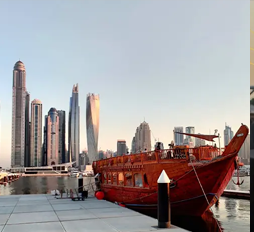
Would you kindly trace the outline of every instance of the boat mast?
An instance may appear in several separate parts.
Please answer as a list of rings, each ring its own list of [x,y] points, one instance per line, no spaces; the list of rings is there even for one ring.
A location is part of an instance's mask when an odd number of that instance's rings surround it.
[[[219,147],[219,155],[221,155],[221,151],[220,138],[220,133],[218,133],[218,137]],[[218,129],[215,129],[215,131],[214,135],[216,135],[218,131]]]

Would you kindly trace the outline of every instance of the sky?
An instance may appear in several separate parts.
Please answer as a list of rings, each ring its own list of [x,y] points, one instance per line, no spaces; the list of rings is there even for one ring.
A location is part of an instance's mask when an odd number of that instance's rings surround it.
[[[26,85],[32,99],[40,99],[43,104],[43,116],[53,107],[69,112],[69,101],[74,83],[79,83],[79,93],[81,114],[80,122],[81,150],[87,148],[86,133],[86,94],[91,93],[100,94],[100,109],[99,148],[116,150],[117,139],[125,139],[129,148],[136,129],[144,119],[150,124],[152,145],[157,138],[166,145],[173,139],[173,127],[178,126],[194,126],[197,133],[213,133],[216,128],[222,134],[226,123],[236,132],[242,123],[249,125],[250,27],[250,3],[246,0],[205,1],[185,0],[160,1],[138,0],[134,1],[64,0],[32,1],[25,0],[21,1],[0,1],[0,95],[1,113],[0,166],[10,167],[11,154],[12,77],[13,65],[20,59],[25,65],[27,74]]]

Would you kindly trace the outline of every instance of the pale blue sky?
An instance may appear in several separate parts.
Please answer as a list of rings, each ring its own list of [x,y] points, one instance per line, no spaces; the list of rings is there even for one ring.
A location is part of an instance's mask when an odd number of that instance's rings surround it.
[[[47,114],[50,107],[68,111],[72,85],[79,82],[81,115],[81,149],[86,148],[85,112],[86,104],[86,94],[92,92],[100,94],[101,101],[100,118],[99,148],[116,150],[117,139],[126,139],[129,147],[136,128],[145,117],[155,137],[167,144],[173,139],[173,126],[195,126],[196,132],[207,133],[217,128],[222,134],[226,121],[235,132],[242,122],[249,125],[249,65],[250,27],[249,0],[221,1],[189,1],[151,1],[147,0],[123,1],[100,1],[66,0],[24,1],[0,1],[0,84],[1,122],[0,166],[10,165],[11,139],[12,83],[12,72],[15,62],[20,60],[24,62],[27,72],[27,88],[31,95],[31,100],[38,98],[43,102],[43,115]],[[154,140],[152,135],[152,145]]]

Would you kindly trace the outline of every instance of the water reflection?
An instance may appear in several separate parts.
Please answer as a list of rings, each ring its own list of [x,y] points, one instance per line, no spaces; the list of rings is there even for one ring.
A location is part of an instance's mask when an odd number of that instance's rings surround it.
[[[197,232],[215,232],[220,231],[218,224],[219,224],[224,232],[245,232],[250,231],[250,200],[244,200],[220,197],[218,206],[211,207],[213,212],[207,212],[202,218],[188,217],[172,217],[172,224],[183,228],[190,231]],[[78,187],[78,180],[75,178],[71,178],[66,176],[62,177],[23,177],[16,181],[9,184],[5,186],[0,186],[0,195],[32,194],[50,193],[51,191],[56,189],[61,190],[66,189],[70,190]],[[243,185],[237,186],[230,182],[227,188],[229,189],[250,190],[250,177],[244,177],[245,181]],[[92,178],[84,178],[84,184],[89,184]],[[157,216],[155,211],[155,215],[148,215],[155,217]],[[89,190],[90,194],[92,193],[91,187]]]

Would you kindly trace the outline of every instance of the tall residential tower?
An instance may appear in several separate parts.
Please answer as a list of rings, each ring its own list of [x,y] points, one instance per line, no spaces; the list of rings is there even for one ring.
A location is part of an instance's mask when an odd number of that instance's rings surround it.
[[[47,150],[46,152],[47,158],[47,166],[56,165],[54,164],[59,164],[59,150],[58,152],[59,146],[59,117],[56,109],[55,108],[51,108],[48,113],[48,116],[45,117],[46,133],[46,142],[45,146]]]
[[[11,167],[21,167],[28,166],[29,154],[30,147],[29,144],[29,98],[29,94],[26,89],[26,71],[23,62],[19,61],[15,63],[13,73],[13,79],[12,110],[12,134],[11,157]]]
[[[94,161],[99,159],[98,154],[98,144],[99,124],[99,116],[100,104],[99,95],[89,94],[87,95],[86,110],[86,120],[87,138],[88,152],[89,162],[91,163]]]
[[[42,166],[42,104],[40,100],[36,99],[31,102],[31,117],[30,142],[31,146],[30,153],[30,166],[34,167],[38,167]]]
[[[76,167],[80,166],[79,165],[80,137],[80,116],[79,97],[78,84],[73,86],[72,95],[70,99],[69,121],[68,124],[68,149],[70,162],[72,162],[76,161]]]
[[[151,151],[151,133],[150,128],[148,123],[144,121],[144,122],[141,123],[139,127],[137,127],[135,135],[135,150],[136,154],[138,152]]]
[[[57,110],[57,111],[59,118],[59,163],[65,163],[69,161],[66,161],[66,151],[65,134],[65,125],[66,127],[65,120],[65,111],[61,110]]]

